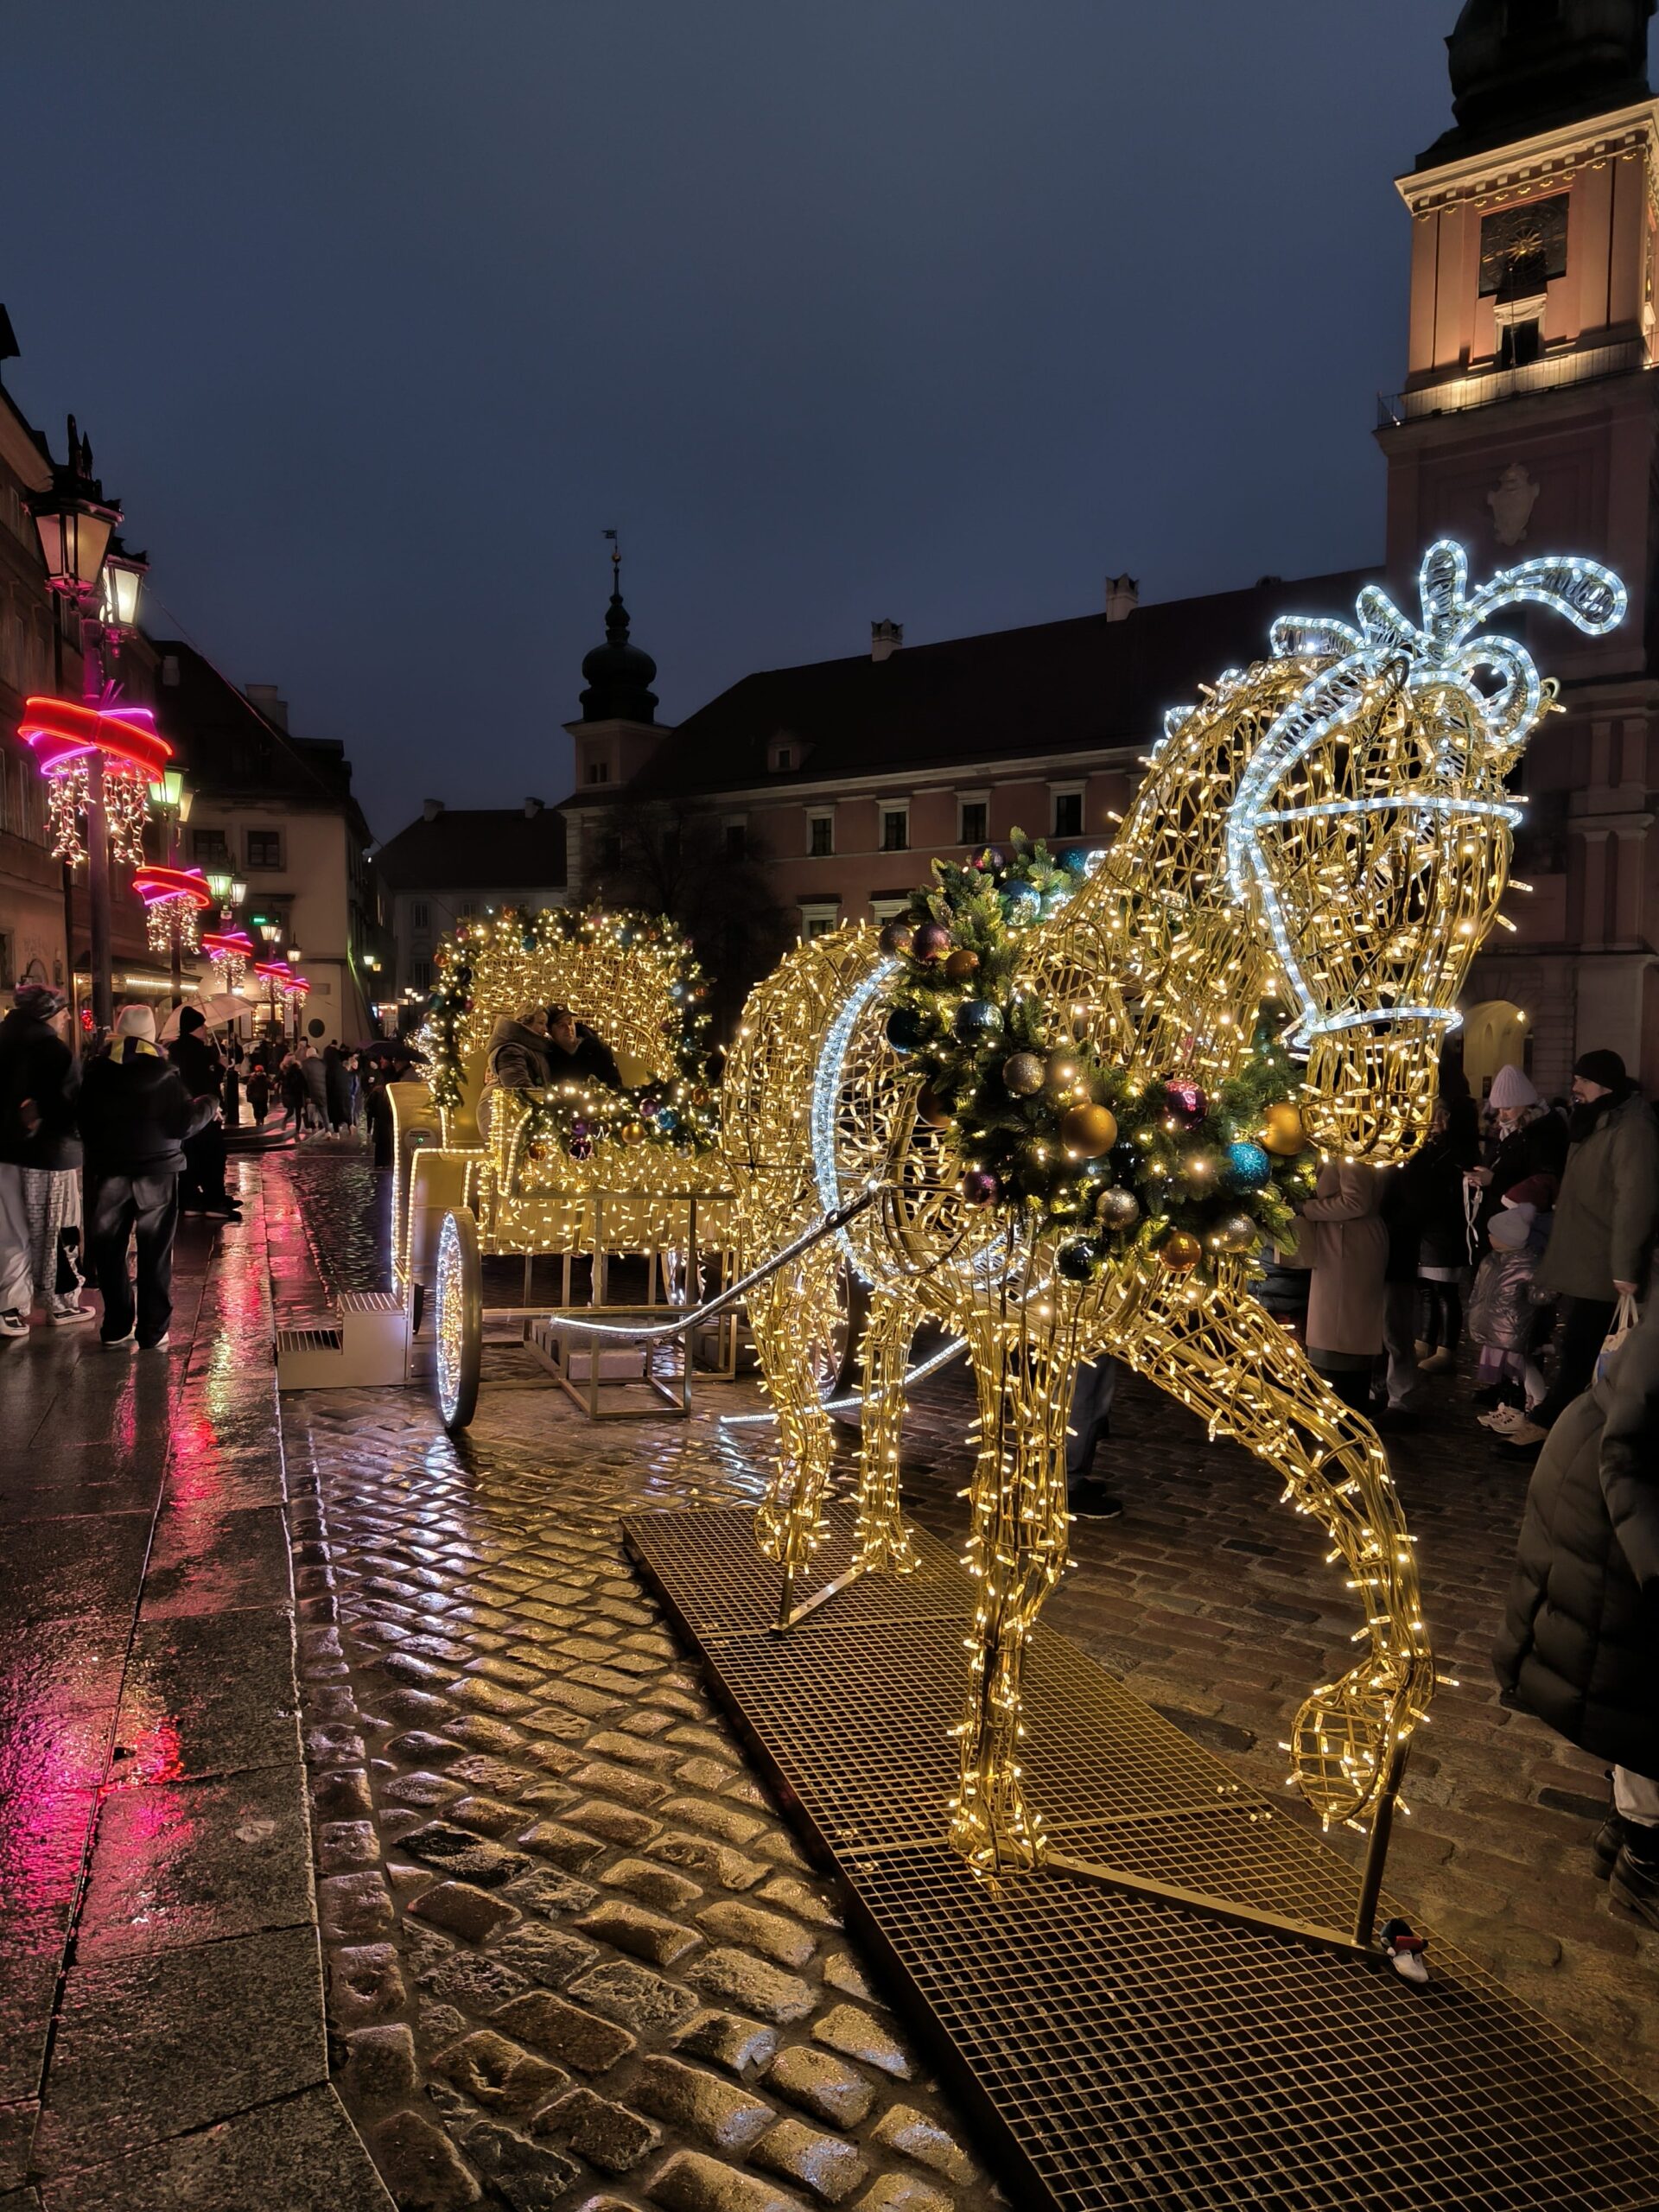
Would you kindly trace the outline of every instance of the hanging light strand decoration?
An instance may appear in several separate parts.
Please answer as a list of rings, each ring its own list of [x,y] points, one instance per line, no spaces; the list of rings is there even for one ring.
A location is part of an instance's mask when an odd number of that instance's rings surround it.
[[[255,948],[251,938],[240,929],[200,932],[200,946],[212,964],[215,985],[219,993],[238,993],[253,963]]]
[[[1039,1608],[1067,1561],[1065,1437],[1076,1363],[1105,1351],[1124,1361],[1275,1471],[1286,1503],[1321,1525],[1360,1611],[1357,1656],[1313,1688],[1290,1723],[1291,1778],[1324,1822],[1363,1823],[1392,1798],[1434,1678],[1411,1541],[1383,1452],[1368,1422],[1338,1400],[1250,1293],[1257,1237],[1293,1242],[1289,1213],[1318,1159],[1383,1164],[1404,1157],[1427,1128],[1444,1034],[1505,887],[1518,803],[1503,781],[1554,694],[1520,645],[1473,632],[1503,607],[1535,602],[1597,636],[1623,618],[1624,587],[1593,562],[1532,561],[1471,592],[1462,551],[1441,542],[1422,561],[1420,623],[1408,622],[1375,587],[1360,594],[1357,625],[1290,620],[1274,626],[1269,658],[1223,676],[1167,718],[1133,804],[1106,854],[1060,883],[1039,850],[982,855],[978,889],[940,877],[895,925],[836,931],[801,946],[753,995],[727,1065],[725,1136],[747,1269],[861,1189],[880,1197],[845,1226],[848,1253],[871,1287],[858,1539],[872,1566],[904,1564],[895,1447],[906,1344],[923,1315],[967,1338],[980,1400],[967,1561],[976,1592],[950,1834],[968,1861],[988,1872],[1039,1864],[1044,1834],[1022,1771],[1022,1662]],[[765,1381],[779,1417],[779,1459],[755,1527],[760,1548],[797,1575],[820,1542],[830,1443],[810,1368],[836,1319],[833,1270],[801,1268],[786,1298],[751,1306]]]
[[[135,870],[132,887],[144,903],[147,939],[152,951],[165,953],[176,944],[182,951],[194,951],[200,943],[200,916],[212,903],[212,895],[202,873],[148,864]]]
[[[98,706],[48,697],[29,697],[18,732],[48,783],[48,819],[53,831],[54,855],[74,867],[86,856],[84,833],[91,762],[101,763],[104,808],[111,854],[116,861],[137,868],[144,861],[143,836],[150,786],[172,756],[172,747],[156,732],[149,709],[123,704]]]

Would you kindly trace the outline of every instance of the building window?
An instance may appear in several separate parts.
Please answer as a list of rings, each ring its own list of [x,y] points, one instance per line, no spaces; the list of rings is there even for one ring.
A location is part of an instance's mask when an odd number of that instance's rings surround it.
[[[1083,829],[1084,795],[1080,789],[1053,791],[1052,833],[1056,838],[1081,836]]]
[[[249,871],[280,871],[283,868],[283,833],[279,830],[250,830],[245,831],[246,866]]]
[[[832,856],[835,851],[833,812],[825,811],[810,815],[808,819],[808,856],[819,857]]]
[[[1536,317],[1505,321],[1498,330],[1497,365],[1500,370],[1523,367],[1537,361],[1542,351],[1541,322]]]
[[[224,863],[227,868],[230,857],[226,831],[221,828],[197,827],[191,830],[191,849],[194,861],[198,863]]]
[[[603,760],[593,760],[588,763],[587,772],[587,782],[594,785],[607,784],[609,780],[609,762]]]
[[[983,799],[963,799],[959,804],[959,842],[969,847],[980,848],[985,844],[988,833],[988,804]]]
[[[908,823],[908,806],[884,807],[880,813],[880,848],[884,852],[903,851],[909,849]]]
[[[595,842],[595,864],[597,868],[603,871],[616,869],[620,866],[621,858],[621,845],[620,835],[613,830],[599,833]]]
[[[871,916],[878,925],[909,912],[910,901],[908,898],[889,896],[873,899],[871,902]]]
[[[429,958],[411,959],[410,965],[410,977],[411,986],[421,992],[430,989],[432,980],[432,963]]]
[[[801,901],[802,937],[809,940],[827,936],[840,925],[839,901],[820,899]]]
[[[410,925],[414,930],[425,931],[429,927],[429,910],[427,901],[412,901],[410,909]]]
[[[461,901],[456,910],[458,918],[462,920],[470,920],[475,917],[477,909],[475,901],[469,899]]]
[[[730,861],[742,861],[747,855],[747,825],[741,818],[726,821],[723,826],[723,849],[725,857]]]

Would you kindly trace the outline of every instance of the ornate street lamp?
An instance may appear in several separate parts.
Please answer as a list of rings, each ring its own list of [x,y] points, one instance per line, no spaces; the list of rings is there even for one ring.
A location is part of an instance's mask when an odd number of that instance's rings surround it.
[[[182,952],[195,946],[197,906],[166,899],[152,900],[135,877],[135,887],[146,900],[148,932],[154,949],[169,950],[171,994],[175,1005],[182,1001]],[[175,874],[180,868],[180,827],[189,813],[191,800],[181,770],[170,766],[149,785],[150,800],[164,825],[167,868]],[[110,626],[107,611],[115,594],[111,580],[117,569],[113,550],[106,558],[105,578],[106,628]],[[129,621],[136,612],[137,580],[132,576]],[[200,903],[203,907],[211,900],[212,887],[208,883],[208,897]],[[158,930],[162,931],[162,943],[156,942]],[[201,880],[200,871],[190,871]]]
[[[72,415],[67,420],[67,456],[64,465],[53,465],[51,486],[29,497],[49,587],[75,605],[80,618],[84,702],[94,711],[109,709],[115,698],[105,654],[118,655],[121,639],[137,627],[139,587],[144,566],[141,557],[118,551],[116,572],[105,583],[105,570],[115,529],[123,518],[118,504],[107,500],[92,471],[92,450]],[[110,911],[109,843],[105,824],[105,748],[94,743],[85,751],[84,770],[93,1019],[96,1028],[107,1032],[112,1019]],[[78,796],[83,771],[77,767],[74,779]],[[171,753],[163,744],[159,760],[163,763]]]

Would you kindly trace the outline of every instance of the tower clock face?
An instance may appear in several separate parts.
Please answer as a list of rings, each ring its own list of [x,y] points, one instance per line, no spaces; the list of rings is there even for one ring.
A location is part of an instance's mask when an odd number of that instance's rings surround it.
[[[1567,194],[1560,194],[1492,212],[1483,218],[1480,234],[1480,296],[1503,298],[1521,297],[1542,291],[1550,278],[1564,275],[1567,267]]]

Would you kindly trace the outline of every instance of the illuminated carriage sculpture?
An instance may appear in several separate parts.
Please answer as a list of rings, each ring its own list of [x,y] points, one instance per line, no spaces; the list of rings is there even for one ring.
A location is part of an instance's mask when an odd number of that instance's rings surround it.
[[[749,1294],[749,1318],[779,1424],[779,1462],[756,1522],[760,1548],[784,1567],[783,1628],[806,1610],[791,1594],[821,1540],[832,1428],[814,1382],[814,1346],[832,1327],[843,1255],[870,1284],[855,1570],[905,1573],[915,1564],[897,1479],[907,1347],[921,1319],[941,1319],[967,1340],[980,1404],[969,1555],[976,1592],[951,1835],[982,1870],[1028,1868],[1052,1853],[1020,1774],[1022,1658],[1040,1606],[1067,1560],[1065,1435],[1076,1364],[1103,1351],[1122,1358],[1273,1467],[1293,1505],[1324,1527],[1363,1613],[1355,1664],[1308,1694],[1292,1726],[1293,1779],[1324,1821],[1372,1822],[1376,1875],[1408,1741],[1429,1702],[1433,1669],[1409,1535],[1374,1431],[1335,1396],[1249,1291],[1251,1254],[1323,1159],[1383,1162],[1403,1158],[1427,1128],[1442,1044],[1471,961],[1498,913],[1519,810],[1503,781],[1554,696],[1520,645],[1473,633],[1501,608],[1532,601],[1599,635],[1623,617],[1624,588],[1594,563],[1533,560],[1471,593],[1462,550],[1441,542],[1423,559],[1420,626],[1372,587],[1359,596],[1359,622],[1279,621],[1270,658],[1173,715],[1115,844],[1074,884],[992,863],[977,891],[960,871],[887,931],[847,930],[800,946],[753,995],[727,1072],[723,1113],[745,1267],[793,1244],[798,1255]],[[1290,1012],[1284,1043],[1306,1065],[1277,1077],[1260,1018],[1274,999]],[[802,1244],[813,1223],[860,1207],[834,1237]],[[1376,1882],[1369,1872],[1358,1940],[1368,1940]]]
[[[592,1260],[594,1306],[605,1302],[607,1262],[616,1254],[645,1254],[652,1266],[646,1303],[677,1301],[699,1276],[698,1255],[720,1252],[726,1235],[730,1179],[715,1147],[718,1100],[706,1077],[706,987],[690,949],[666,921],[629,913],[510,911],[461,925],[437,955],[437,979],[420,1045],[429,1058],[427,1081],[391,1086],[395,1134],[394,1271],[419,1335],[432,1329],[440,1409],[452,1430],[467,1427],[475,1406],[484,1323],[481,1261],[491,1255],[524,1258],[524,1306],[492,1309],[493,1319],[551,1322],[570,1304],[570,1262]],[[488,1039],[498,1018],[528,1004],[562,1004],[605,1039],[624,1078],[623,1092],[566,1082],[538,1092],[490,1087],[483,1119]],[[563,1260],[563,1294],[559,1306],[531,1305],[531,1263],[540,1255]],[[597,1410],[599,1353],[590,1353],[588,1408]],[[683,1383],[692,1355],[682,1352]]]

